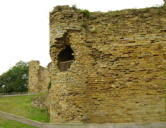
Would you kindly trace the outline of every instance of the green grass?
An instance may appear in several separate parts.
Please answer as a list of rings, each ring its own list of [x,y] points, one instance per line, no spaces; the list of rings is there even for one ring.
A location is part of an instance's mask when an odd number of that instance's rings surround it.
[[[0,128],[37,128],[32,126],[31,126],[24,124],[14,121],[1,118],[0,119]]]
[[[44,109],[42,110],[38,108],[32,108],[31,106],[31,102],[32,98],[36,96],[37,95],[33,95],[28,96],[20,96],[4,97],[0,97],[0,111],[2,111],[13,114],[25,117],[26,118],[28,118],[36,121],[43,122],[49,122],[49,116],[48,111]]]

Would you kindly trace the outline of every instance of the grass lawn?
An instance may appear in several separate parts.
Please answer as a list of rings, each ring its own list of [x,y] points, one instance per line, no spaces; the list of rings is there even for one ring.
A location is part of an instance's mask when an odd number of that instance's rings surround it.
[[[36,127],[31,126],[14,121],[5,119],[4,119],[0,117],[0,128],[36,128]]]
[[[21,116],[34,120],[41,122],[49,122],[49,115],[47,111],[48,110],[41,110],[38,108],[32,108],[31,105],[31,99],[37,95],[30,95],[28,96],[20,96],[4,97],[0,97],[0,111],[2,111],[13,114]]]

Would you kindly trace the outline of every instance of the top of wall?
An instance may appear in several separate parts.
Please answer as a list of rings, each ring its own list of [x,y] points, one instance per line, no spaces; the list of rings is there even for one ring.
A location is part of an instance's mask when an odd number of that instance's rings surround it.
[[[88,18],[89,20],[93,20],[101,18],[104,19],[101,17],[105,17],[105,19],[113,18],[112,19],[112,20],[115,19],[120,19],[118,20],[125,18],[131,18],[133,16],[137,16],[142,19],[148,17],[156,16],[160,16],[160,15],[165,13],[166,11],[166,6],[157,7],[153,7],[140,9],[128,9],[117,11],[111,11],[104,13],[106,12],[90,12],[90,15],[88,16],[86,16],[85,12],[84,14],[84,10],[81,10],[74,7],[70,7],[67,5],[63,6],[56,6],[50,14],[50,24],[51,24],[56,21],[56,22],[61,21],[65,19],[67,19],[69,21],[74,21],[75,23],[76,19],[78,23],[80,20],[81,22],[82,18]]]
[[[33,60],[29,62],[29,66],[30,68],[34,67],[38,67],[43,70],[47,70],[48,67],[45,67],[41,66],[39,61],[37,60]]]
[[[90,14],[87,14],[87,12],[83,10],[78,9],[74,7],[64,6],[56,6],[50,14],[50,33],[53,33],[49,36],[52,37],[50,43],[51,47],[57,44],[56,48],[60,47],[60,44],[56,42],[61,43],[63,39],[62,38],[66,36],[68,32],[73,31],[77,31],[81,32],[86,33],[86,41],[88,44],[93,43],[97,43],[101,44],[101,42],[113,42],[113,41],[119,44],[120,43],[116,41],[116,37],[117,38],[123,41],[131,41],[131,42],[136,39],[134,39],[126,38],[126,36],[130,37],[131,36],[136,35],[135,38],[139,40],[141,40],[141,35],[149,34],[156,34],[155,36],[151,35],[151,39],[154,38],[162,38],[157,36],[158,33],[163,33],[163,35],[166,31],[166,25],[165,27],[166,21],[166,6],[156,7],[147,8],[141,9],[129,9],[118,11],[112,11],[104,13],[102,12],[90,12]],[[108,35],[112,35],[110,36],[108,38]]]

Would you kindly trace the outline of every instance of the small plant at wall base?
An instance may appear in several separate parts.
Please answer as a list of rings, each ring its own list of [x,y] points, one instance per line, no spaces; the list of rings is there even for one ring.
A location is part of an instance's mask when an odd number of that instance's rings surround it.
[[[48,91],[51,87],[51,81],[49,81],[48,85],[47,89],[48,87]]]
[[[89,10],[86,9],[84,10],[83,11],[84,16],[89,17],[90,15],[90,14]]]

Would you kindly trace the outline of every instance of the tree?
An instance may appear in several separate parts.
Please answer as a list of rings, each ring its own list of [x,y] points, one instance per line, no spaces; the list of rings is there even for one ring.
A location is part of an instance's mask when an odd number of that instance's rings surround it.
[[[0,92],[8,92],[6,93],[15,92],[24,92],[28,90],[28,72],[29,68],[28,63],[21,61],[18,62],[18,63],[6,72],[1,75],[0,78]]]

